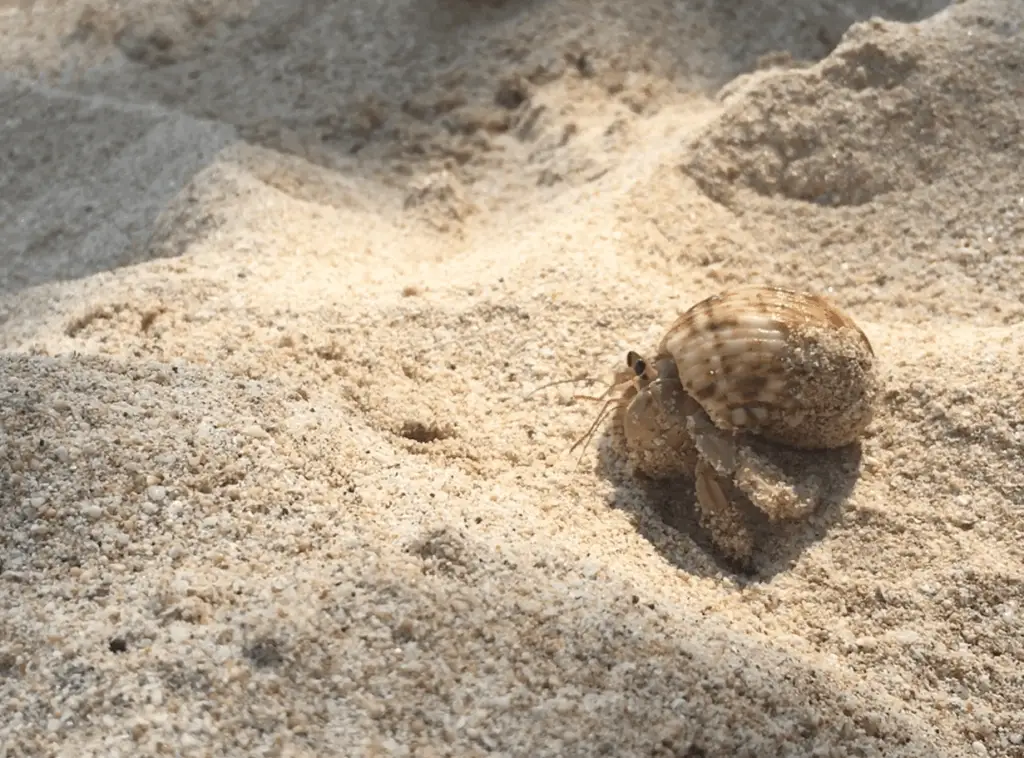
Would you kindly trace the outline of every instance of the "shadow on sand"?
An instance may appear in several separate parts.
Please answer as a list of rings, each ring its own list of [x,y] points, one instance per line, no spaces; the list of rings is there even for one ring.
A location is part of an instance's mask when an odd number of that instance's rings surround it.
[[[613,484],[615,493],[613,506],[629,513],[637,529],[671,564],[688,573],[707,577],[731,574],[740,585],[768,581],[778,574],[787,571],[807,548],[823,539],[834,525],[842,521],[844,508],[859,477],[862,452],[859,442],[838,450],[818,451],[798,451],[760,444],[754,450],[780,474],[772,483],[794,492],[800,500],[815,504],[806,515],[797,518],[773,520],[741,496],[744,524],[755,536],[755,547],[748,561],[732,560],[715,546],[711,533],[701,524],[693,479],[686,477],[656,480],[631,471],[617,437],[612,430],[606,428],[599,440],[595,473]]]

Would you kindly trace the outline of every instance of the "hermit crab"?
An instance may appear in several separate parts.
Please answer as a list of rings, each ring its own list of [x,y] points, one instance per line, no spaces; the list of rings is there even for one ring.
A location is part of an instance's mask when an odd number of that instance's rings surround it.
[[[871,344],[856,323],[833,303],[818,295],[774,287],[742,286],[708,297],[682,314],[666,333],[651,361],[632,350],[609,391],[622,390],[611,402],[616,407],[613,428],[633,469],[651,479],[685,478],[694,486],[701,524],[727,558],[742,562],[750,558],[756,539],[746,514],[752,506],[770,520],[793,519],[814,510],[835,484],[837,459],[815,454],[853,445],[869,425],[880,388]]]

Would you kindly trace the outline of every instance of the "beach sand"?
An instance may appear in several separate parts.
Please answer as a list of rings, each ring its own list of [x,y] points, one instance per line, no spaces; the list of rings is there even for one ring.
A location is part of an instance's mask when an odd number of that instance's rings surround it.
[[[920,1],[321,0],[57,1],[0,5],[0,756],[470,756],[1024,756],[1024,5],[1017,0]],[[826,293],[855,318],[872,342],[885,387],[848,497],[766,539],[751,573],[734,572],[695,525],[691,495],[654,491],[617,464],[605,433],[582,456],[567,452],[600,408],[573,395],[602,393],[629,348],[650,350],[681,310],[729,285],[753,282]]]

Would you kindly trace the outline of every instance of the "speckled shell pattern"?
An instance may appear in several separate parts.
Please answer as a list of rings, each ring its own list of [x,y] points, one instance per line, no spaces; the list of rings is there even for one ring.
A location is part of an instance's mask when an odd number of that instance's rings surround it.
[[[696,303],[677,320],[660,343],[659,354],[674,359],[682,386],[703,408],[715,425],[722,429],[756,433],[766,439],[799,448],[817,449],[841,447],[854,441],[870,423],[879,386],[871,344],[852,318],[822,296],[778,288],[747,286],[729,290]]]

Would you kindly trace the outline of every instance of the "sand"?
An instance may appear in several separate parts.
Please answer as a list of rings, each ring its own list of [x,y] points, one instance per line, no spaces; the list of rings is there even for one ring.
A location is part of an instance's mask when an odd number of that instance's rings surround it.
[[[126,756],[1024,756],[1024,68],[1024,6],[1017,0],[830,2],[351,0],[347,2],[42,0],[0,5],[0,756]],[[683,308],[739,281],[820,291],[844,306],[870,337],[886,387],[847,500],[780,531],[765,543],[753,572],[739,574],[717,557],[683,496],[657,495],[617,464],[605,433],[578,459],[567,451],[598,410],[573,394],[601,392],[629,348],[648,349]]]

